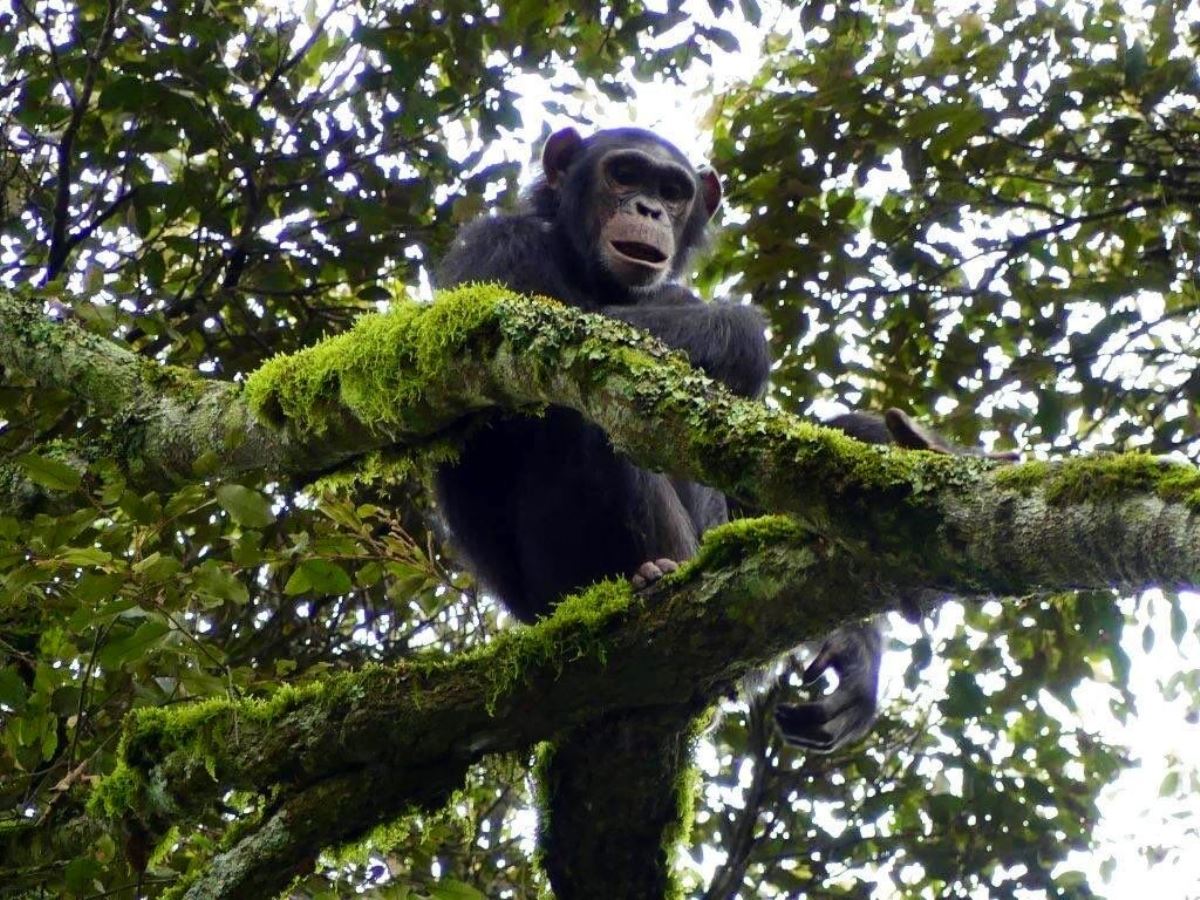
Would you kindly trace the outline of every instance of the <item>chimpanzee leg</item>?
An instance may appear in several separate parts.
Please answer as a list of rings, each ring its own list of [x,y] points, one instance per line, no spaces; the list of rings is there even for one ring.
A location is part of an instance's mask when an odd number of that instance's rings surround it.
[[[613,450],[605,433],[568,409],[552,409],[538,422],[538,432],[532,439],[520,483],[514,486],[515,518],[512,526],[521,581],[520,596],[503,598],[519,617],[527,620],[542,614],[566,595],[605,578],[633,576],[645,561],[686,559],[695,553],[698,534],[667,477],[641,470]]]

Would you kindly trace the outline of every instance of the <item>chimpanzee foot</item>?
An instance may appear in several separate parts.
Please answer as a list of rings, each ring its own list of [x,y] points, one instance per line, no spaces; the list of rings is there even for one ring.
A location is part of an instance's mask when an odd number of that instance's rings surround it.
[[[670,559],[662,558],[651,561],[647,561],[640,565],[635,573],[630,579],[633,588],[638,591],[645,589],[659,580],[665,575],[678,569],[678,563]]]

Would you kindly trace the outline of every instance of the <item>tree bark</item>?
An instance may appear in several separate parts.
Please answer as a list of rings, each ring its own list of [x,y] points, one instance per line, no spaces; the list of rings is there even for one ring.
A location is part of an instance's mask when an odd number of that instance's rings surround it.
[[[522,410],[552,404],[573,407],[597,423],[639,464],[714,485],[759,509],[787,515],[735,523],[709,535],[695,561],[643,597],[609,583],[562,604],[552,618],[459,658],[367,669],[256,701],[214,700],[184,708],[139,709],[127,720],[120,768],[93,795],[91,809],[154,841],[174,826],[213,816],[222,795],[240,789],[272,798],[262,817],[189,886],[190,896],[259,897],[282,888],[324,846],[354,838],[409,809],[436,807],[461,781],[468,766],[489,753],[525,751],[540,741],[560,741],[547,763],[549,872],[563,898],[620,895],[625,888],[657,894],[668,877],[664,849],[684,821],[678,806],[688,718],[753,667],[842,623],[885,611],[901,597],[1031,595],[1073,588],[1189,587],[1200,582],[1200,473],[1139,454],[1002,467],[990,461],[870,447],[765,406],[733,397],[656,341],[619,322],[491,288],[473,287],[445,294],[434,305],[402,304],[302,353],[272,360],[242,386],[161,368],[69,323],[50,322],[36,303],[0,294],[0,365],[7,381],[70,391],[83,408],[91,439],[77,446],[80,467],[96,456],[117,459],[132,483],[154,488],[210,474],[315,477],[385,447],[407,447],[418,455],[465,416],[494,407]],[[592,795],[597,773],[625,765],[632,789],[609,804]],[[616,844],[587,829],[618,820],[623,811],[640,826]],[[27,485],[0,495],[0,508],[27,508]]]

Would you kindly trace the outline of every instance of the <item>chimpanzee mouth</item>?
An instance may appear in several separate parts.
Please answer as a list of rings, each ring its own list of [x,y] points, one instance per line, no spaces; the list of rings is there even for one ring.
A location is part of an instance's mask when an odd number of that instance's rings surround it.
[[[612,241],[611,246],[621,255],[637,262],[657,267],[667,263],[668,257],[664,252],[649,244],[633,241]]]

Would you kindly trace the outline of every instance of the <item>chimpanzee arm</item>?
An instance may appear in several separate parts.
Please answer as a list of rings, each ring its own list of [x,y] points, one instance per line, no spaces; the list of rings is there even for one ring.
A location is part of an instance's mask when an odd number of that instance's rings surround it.
[[[899,409],[891,408],[881,415],[856,411],[839,415],[825,423],[863,442],[878,444],[895,444],[906,449],[925,450],[941,454],[961,456],[979,456],[1004,462],[1011,462],[1020,459],[1017,451],[983,451],[979,449],[960,446],[934,431],[920,424]]]
[[[882,657],[882,620],[878,617],[869,621],[840,627],[826,637],[802,677],[805,687],[813,685],[828,671],[833,670],[838,676],[838,688],[814,701],[801,704],[780,704],[775,711],[776,722],[786,743],[822,753],[829,753],[866,735],[877,714],[878,681]],[[838,416],[825,423],[861,441],[876,444],[905,443],[905,434],[896,435],[883,416],[855,411]],[[901,424],[915,425],[905,415]]]
[[[876,715],[878,682],[882,650],[882,619],[878,617],[867,622],[840,627],[825,639],[804,675],[805,685],[814,684],[828,669],[837,672],[839,679],[838,687],[832,692],[811,703],[777,706],[776,719],[786,742],[820,752],[829,752],[866,734]],[[959,446],[913,420],[901,410],[889,409],[882,415],[857,411],[842,414],[824,423],[862,441],[875,444],[894,444],[904,448],[956,455],[981,455],[980,451]],[[919,621],[920,604],[902,602],[902,610],[909,620]],[[1017,457],[1013,452],[982,454],[994,459],[1011,460]]]
[[[605,306],[603,313],[647,330],[669,346],[685,351],[692,363],[742,396],[759,396],[764,391],[770,368],[770,359],[764,334],[765,322],[761,312],[750,306],[724,302],[707,303],[693,297],[690,302],[676,302]]]
[[[550,296],[575,305],[581,305],[570,279],[564,271],[556,241],[545,222],[529,215],[504,215],[480,219],[464,227],[439,265],[434,280],[436,287],[447,288],[470,282],[496,282],[520,293]]]

